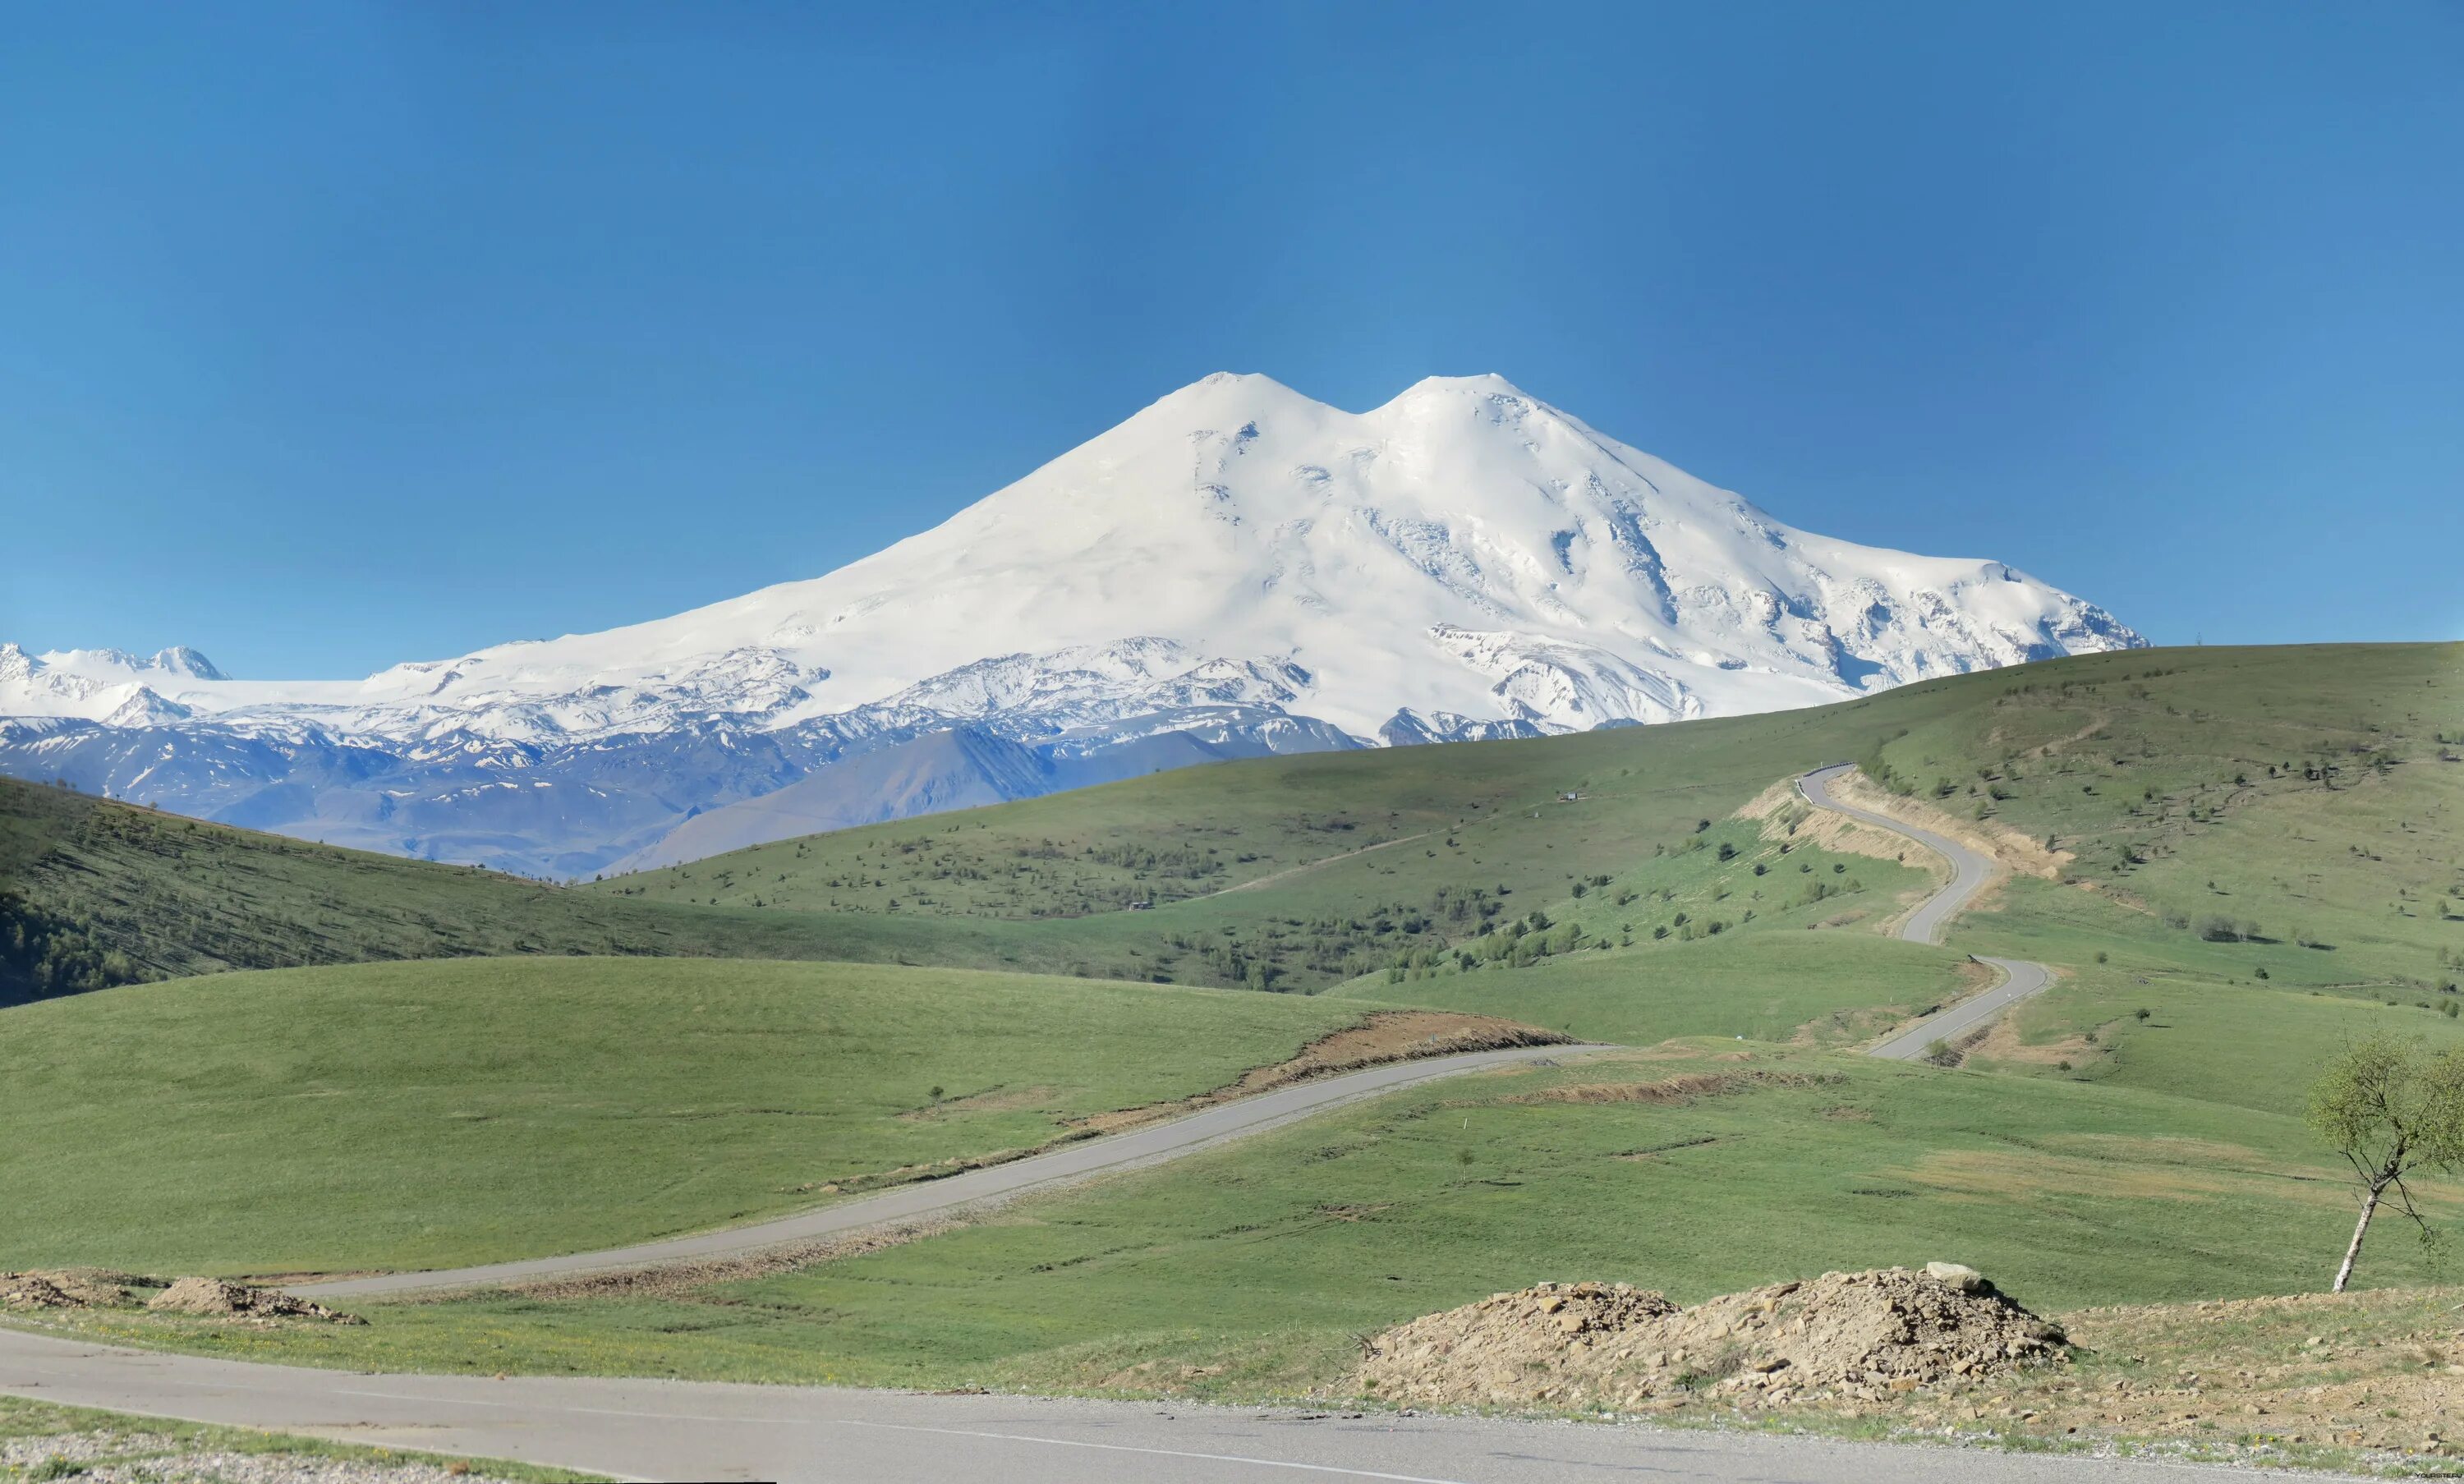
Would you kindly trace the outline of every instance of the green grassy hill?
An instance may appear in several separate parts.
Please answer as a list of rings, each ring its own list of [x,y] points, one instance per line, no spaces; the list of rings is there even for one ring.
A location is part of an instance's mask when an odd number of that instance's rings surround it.
[[[485,959],[241,973],[118,989],[9,1010],[0,1053],[0,1266],[78,1263],[248,1272],[453,1265],[623,1244],[800,1208],[906,1168],[1049,1143],[1071,1118],[1208,1092],[1369,1013],[1356,1002],[878,966],[586,959]]]
[[[1002,961],[997,925],[933,925],[880,916],[769,913],[605,897],[487,871],[344,849],[201,821],[0,777],[0,1005],[121,984],[223,971],[387,960],[513,954],[706,956],[972,964]]]
[[[2054,841],[2112,902],[2191,938],[2258,924],[2261,939],[2327,944],[2293,954],[2296,981],[2437,988],[2464,971],[2453,840],[2464,746],[2464,645],[2143,650],[1935,681],[1821,709],[1542,739],[1269,759],[1192,769],[1008,805],[791,840],[573,889],[232,830],[0,781],[0,998],[215,970],[480,953],[716,954],[1006,969],[1119,979],[1309,991],[1435,959],[1539,908],[1555,921],[1576,888],[1637,891],[1692,840],[1778,778],[1842,758],[1927,799]],[[1661,925],[1593,901],[1579,919],[1595,943]]]
[[[2464,962],[2453,839],[2464,746],[2464,644],[2145,651],[2088,657],[1927,683],[1827,709],[1519,742],[1316,755],[1193,769],[1022,803],[779,842],[590,887],[627,900],[847,917],[991,924],[1017,963],[1119,977],[1312,990],[1458,945],[1492,924],[1570,900],[1575,884],[1639,872],[1779,779],[1829,761],[1859,759],[1878,777],[1950,810],[2056,841],[2073,877],[2195,939],[2225,915],[2280,941],[2329,941],[2303,982],[2392,978],[2432,989]]]
[[[1,1214],[0,1258],[266,1266],[428,1263],[570,1248],[785,1208],[819,1183],[1027,1138],[1072,1112],[1194,1089],[1378,1005],[1468,1008],[1650,1049],[1405,1091],[1197,1158],[1026,1203],[966,1232],[757,1281],[608,1300],[495,1298],[383,1307],[364,1331],[145,1330],[207,1348],[356,1364],[561,1368],[853,1381],[1274,1389],[1327,1380],[1363,1329],[1541,1277],[1619,1277],[1690,1296],[1837,1267],[1958,1257],[2043,1306],[2297,1291],[2322,1286],[2351,1214],[2346,1193],[2298,1110],[2320,1059],[2345,1037],[2386,1032],[2464,1043],[2464,645],[2134,652],[1945,680],[1823,709],[1548,740],[1233,763],[956,816],[809,838],[569,892],[272,841],[245,861],[282,883],[267,942],[319,913],[370,948],[396,889],[481,891],[513,948],[558,950],[547,931],[664,930],[682,951],[812,952],[1316,991],[1275,996],[884,968],[478,960],[188,980],[11,1010],[7,1185],[44,1193]],[[2052,877],[2013,879],[1930,949],[1881,935],[1927,866],[1737,813],[1793,774],[1847,758],[1916,801],[2055,851]],[[1950,1069],[1878,1064],[1840,1048],[1958,990],[1971,951],[2043,959],[2060,977]],[[146,881],[213,896],[247,871],[179,881],[185,823],[142,817]],[[2420,1249],[2383,1231],[2362,1268],[2365,1283],[2418,1280]],[[932,1085],[992,1100],[919,1120]],[[130,858],[61,848],[105,881]],[[150,894],[116,918],[163,938]],[[2464,1215],[2464,1191],[2430,1186],[2435,1215]]]

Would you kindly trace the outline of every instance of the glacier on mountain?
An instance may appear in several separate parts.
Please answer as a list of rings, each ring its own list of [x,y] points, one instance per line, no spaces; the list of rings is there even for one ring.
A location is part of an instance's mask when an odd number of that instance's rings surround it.
[[[1221,374],[1182,388],[936,527],[818,578],[778,585],[660,621],[397,666],[357,682],[233,681],[192,650],[30,652],[0,644],[0,770],[304,837],[562,877],[679,858],[794,832],[799,821],[885,818],[1215,759],[1301,751],[1516,737],[1820,704],[1924,678],[2145,643],[2103,610],[1995,561],[1916,556],[1804,533],[1491,377],[1432,378],[1363,414],[1324,405],[1264,377]]]

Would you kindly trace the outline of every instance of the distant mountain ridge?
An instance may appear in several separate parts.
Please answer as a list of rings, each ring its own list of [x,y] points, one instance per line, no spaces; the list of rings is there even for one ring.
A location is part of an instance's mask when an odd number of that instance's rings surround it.
[[[1803,533],[1490,377],[1431,378],[1368,413],[1342,412],[1258,376],[1217,375],[1183,388],[933,529],[833,572],[648,623],[394,666],[360,681],[284,683],[228,679],[194,650],[30,652],[0,644],[0,770],[334,842],[561,876],[686,859],[791,833],[1012,797],[1190,762],[1288,752],[1520,736],[1818,704],[1931,676],[2145,643],[2107,612],[1995,561],[1922,557]]]

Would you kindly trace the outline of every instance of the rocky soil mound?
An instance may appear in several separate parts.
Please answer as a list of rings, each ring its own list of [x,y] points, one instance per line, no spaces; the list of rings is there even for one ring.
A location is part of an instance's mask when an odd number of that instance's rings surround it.
[[[148,1310],[208,1317],[304,1318],[347,1324],[363,1324],[364,1320],[280,1292],[200,1277],[181,1277],[148,1302]]]
[[[2067,1354],[2062,1331],[1997,1293],[1974,1270],[1939,1262],[1919,1273],[1903,1268],[1824,1276],[1716,1298],[1683,1310],[1659,1294],[1623,1284],[1547,1283],[1405,1323],[1375,1338],[1354,1380],[1364,1392],[1394,1402],[1447,1405],[1664,1406],[1699,1397],[1743,1407],[1774,1406],[1816,1396],[1875,1399],[1945,1382],[1994,1375],[2025,1363],[2061,1360]]]
[[[82,1301],[71,1295],[46,1276],[27,1273],[0,1273],[0,1308],[19,1309],[82,1307]]]
[[[0,1307],[39,1308],[110,1307],[127,1303],[131,1285],[159,1285],[161,1280],[96,1269],[75,1268],[59,1270],[36,1270],[20,1273],[0,1273]]]

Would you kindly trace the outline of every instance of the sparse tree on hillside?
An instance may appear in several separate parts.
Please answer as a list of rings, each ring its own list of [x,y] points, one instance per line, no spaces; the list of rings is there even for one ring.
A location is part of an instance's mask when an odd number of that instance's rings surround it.
[[[2361,1188],[2361,1212],[2332,1286],[2335,1293],[2345,1290],[2374,1214],[2391,1190],[2403,1213],[2417,1225],[2426,1243],[2432,1235],[2407,1185],[2407,1176],[2424,1170],[2450,1170],[2464,1163],[2464,1049],[2428,1054],[2419,1041],[2379,1037],[2350,1045],[2333,1060],[2312,1089],[2308,1121],[2351,1165]]]

